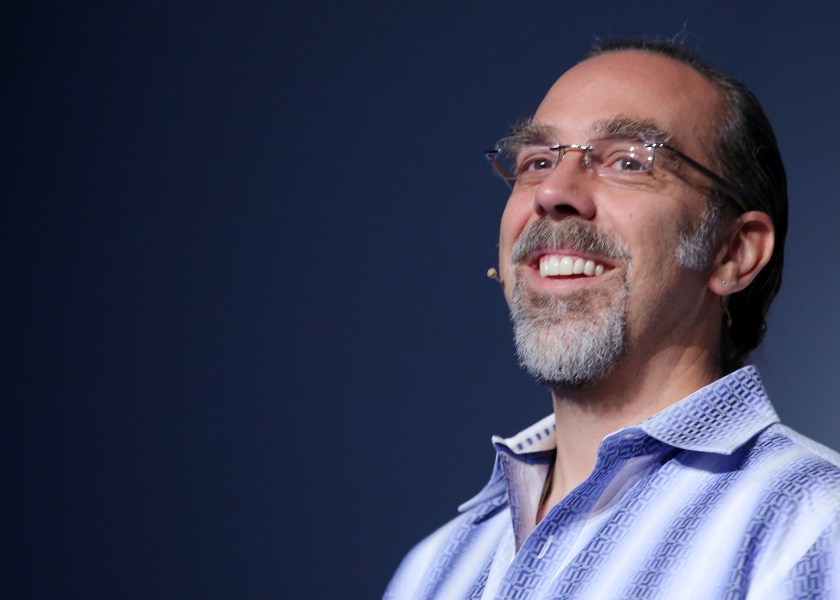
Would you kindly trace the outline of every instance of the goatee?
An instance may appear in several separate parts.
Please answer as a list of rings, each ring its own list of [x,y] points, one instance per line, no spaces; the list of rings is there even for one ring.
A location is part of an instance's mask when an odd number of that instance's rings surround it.
[[[536,221],[521,234],[512,248],[511,271],[514,277],[511,314],[518,357],[521,365],[540,382],[556,389],[576,389],[589,386],[607,375],[626,353],[625,330],[629,284],[629,251],[624,244],[587,223],[573,219],[566,219],[560,222]],[[529,268],[526,263],[533,252],[544,248],[562,249],[564,253],[579,252],[625,262],[624,278],[605,286],[584,289],[562,296],[538,292],[528,286],[523,276],[523,270]]]

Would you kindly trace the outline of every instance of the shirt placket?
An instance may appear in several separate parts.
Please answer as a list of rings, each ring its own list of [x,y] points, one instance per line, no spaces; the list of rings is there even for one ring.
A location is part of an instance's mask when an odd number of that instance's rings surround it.
[[[538,598],[541,590],[560,574],[570,560],[570,553],[593,509],[629,459],[652,451],[651,444],[660,444],[639,430],[624,430],[605,439],[600,446],[595,467],[587,479],[550,510],[525,540],[507,571],[496,598],[510,600]]]

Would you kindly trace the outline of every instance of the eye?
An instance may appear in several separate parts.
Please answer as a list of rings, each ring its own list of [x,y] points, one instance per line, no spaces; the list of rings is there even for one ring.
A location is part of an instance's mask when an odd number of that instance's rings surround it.
[[[544,157],[534,157],[522,162],[517,170],[519,172],[541,170],[549,170],[553,168],[554,164],[554,160]]]
[[[638,158],[634,155],[628,155],[619,157],[605,164],[606,168],[624,172],[642,172],[648,170],[643,159]]]
[[[612,143],[605,151],[600,161],[601,169],[605,172],[616,174],[630,174],[645,173],[650,171],[652,167],[652,153],[642,145],[632,142],[624,142],[620,143]]]
[[[555,167],[558,159],[557,153],[549,151],[548,149],[543,148],[520,153],[516,162],[516,174],[519,175],[535,174],[541,171],[550,171]]]

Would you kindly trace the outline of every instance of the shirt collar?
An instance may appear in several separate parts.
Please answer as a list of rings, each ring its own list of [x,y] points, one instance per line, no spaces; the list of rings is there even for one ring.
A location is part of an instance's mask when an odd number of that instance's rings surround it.
[[[761,382],[757,368],[750,365],[729,374],[704,387],[635,426],[651,436],[676,448],[723,454],[730,454],[768,426],[780,421]],[[492,440],[497,449],[503,449],[512,454],[523,456],[529,453],[553,450],[555,446],[554,434],[555,426],[554,415],[549,415],[532,426],[509,438],[494,436]]]
[[[779,422],[779,418],[772,406],[761,381],[757,368],[751,365],[734,372],[708,385],[641,423],[637,426],[649,435],[672,446],[683,449],[729,455],[770,425]]]
[[[762,384],[757,368],[751,365],[726,375],[633,427],[621,430],[637,429],[662,442],[680,449],[729,455],[770,425],[779,422],[779,418],[772,406]],[[553,413],[517,434],[508,438],[493,436],[492,441],[497,450],[497,459],[489,482],[480,493],[458,508],[463,512],[495,496],[505,489],[498,453],[503,452],[525,461],[542,462],[549,460],[555,447],[555,419]]]
[[[503,438],[499,436],[493,436],[492,441],[497,451],[493,469],[489,482],[485,486],[478,494],[458,507],[459,512],[466,512],[482,504],[487,503],[484,509],[475,518],[479,518],[485,513],[495,507],[499,498],[503,499],[505,490],[504,471],[502,464],[502,454],[515,455],[517,459],[529,462],[550,462],[553,458],[556,444],[554,436],[555,426],[555,419],[553,413],[524,430],[509,438]],[[492,499],[497,499],[492,502],[487,502]]]

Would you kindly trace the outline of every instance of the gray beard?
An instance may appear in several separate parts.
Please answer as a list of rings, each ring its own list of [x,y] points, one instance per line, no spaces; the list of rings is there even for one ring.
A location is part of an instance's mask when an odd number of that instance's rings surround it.
[[[618,293],[604,290],[596,291],[587,290],[562,298],[535,292],[524,285],[521,278],[517,278],[514,284],[511,316],[514,327],[514,335],[519,362],[537,381],[555,389],[577,389],[587,387],[607,375],[626,353],[625,337],[626,305],[628,286],[625,280]]]
[[[714,255],[714,251],[718,244],[722,226],[726,219],[726,214],[719,201],[709,200],[703,214],[693,230],[680,233],[676,255],[677,263],[685,269],[696,272],[702,272],[710,268]]]
[[[525,284],[517,265],[525,261],[530,253],[539,247],[561,247],[570,251],[588,252],[611,258],[629,260],[629,254],[625,246],[589,225],[573,220],[550,224],[543,220],[534,223],[526,229],[514,245],[511,258],[511,271],[514,275],[511,310],[517,354],[520,364],[539,382],[556,389],[577,389],[589,386],[607,375],[626,353],[625,329],[629,283],[626,277],[618,290],[584,290],[562,297],[535,292]]]
[[[625,261],[629,269],[630,253],[623,243],[585,223],[570,219],[552,224],[541,219],[525,229],[513,246],[510,269],[514,279],[511,311],[517,354],[520,363],[537,381],[555,389],[578,389],[587,387],[602,379],[617,365],[627,352],[626,328],[629,275],[625,275],[618,290],[583,290],[562,298],[536,292],[526,286],[517,266],[525,262],[533,251],[543,247],[553,247],[592,253]],[[710,203],[692,230],[681,232],[675,249],[677,263],[687,270],[702,272],[709,268],[725,216],[716,204]]]

